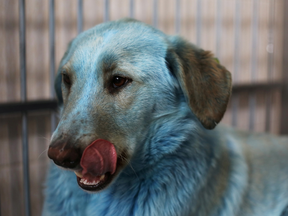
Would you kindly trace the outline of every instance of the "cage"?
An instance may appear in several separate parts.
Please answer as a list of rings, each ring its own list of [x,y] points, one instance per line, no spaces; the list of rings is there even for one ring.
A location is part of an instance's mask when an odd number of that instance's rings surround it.
[[[53,86],[55,71],[69,41],[82,31],[102,22],[127,17],[132,17],[154,26],[168,34],[178,34],[190,41],[205,49],[213,51],[222,64],[226,66],[232,74],[233,82],[233,93],[226,113],[222,122],[240,129],[258,132],[267,132],[277,134],[288,134],[288,2],[284,0],[152,0],[143,1],[139,0],[74,0],[68,1],[40,0],[0,0],[0,148],[0,215],[40,215],[43,202],[43,191],[46,172],[49,161],[46,155],[51,134],[57,124],[57,106]]]

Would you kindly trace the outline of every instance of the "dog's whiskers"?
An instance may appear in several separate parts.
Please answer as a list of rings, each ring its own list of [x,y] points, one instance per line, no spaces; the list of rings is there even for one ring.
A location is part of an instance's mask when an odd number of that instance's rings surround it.
[[[124,155],[120,155],[121,160],[125,161],[126,163],[127,161],[127,165],[129,165],[132,170],[138,179],[139,179],[139,177],[136,172],[132,165]]]
[[[38,157],[38,160],[42,155],[42,154],[48,151],[48,149],[46,149],[41,153],[40,154]]]
[[[131,164],[132,163],[128,163],[128,164],[131,168],[134,173],[138,179],[139,181],[139,177],[134,169]]]
[[[42,136],[38,136],[38,138],[43,139],[50,142],[50,138]]]

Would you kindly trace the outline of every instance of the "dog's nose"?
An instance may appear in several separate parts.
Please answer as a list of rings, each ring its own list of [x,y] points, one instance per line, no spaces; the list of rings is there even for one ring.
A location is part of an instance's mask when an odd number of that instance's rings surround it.
[[[74,168],[80,163],[81,155],[80,149],[75,148],[65,142],[56,142],[58,143],[51,144],[48,151],[48,157],[54,161],[54,163],[65,168]]]

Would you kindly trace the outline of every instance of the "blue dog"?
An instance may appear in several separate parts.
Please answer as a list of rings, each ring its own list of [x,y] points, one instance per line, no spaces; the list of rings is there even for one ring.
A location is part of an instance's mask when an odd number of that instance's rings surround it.
[[[288,197],[288,138],[265,135],[254,135],[219,126],[214,129],[224,115],[231,91],[231,74],[215,60],[212,54],[199,48],[177,36],[169,36],[147,25],[132,19],[124,19],[102,24],[82,33],[71,42],[60,64],[55,84],[61,115],[59,124],[51,139],[48,154],[55,164],[65,169],[51,165],[48,177],[43,216],[67,215],[72,216],[179,216],[193,215],[202,216],[242,216],[287,215]]]

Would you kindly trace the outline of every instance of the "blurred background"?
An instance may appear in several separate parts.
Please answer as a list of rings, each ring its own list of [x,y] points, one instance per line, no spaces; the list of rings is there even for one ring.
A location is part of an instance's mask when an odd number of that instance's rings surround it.
[[[57,105],[54,97],[53,82],[56,69],[69,41],[80,32],[105,21],[114,20],[125,17],[133,17],[158,28],[168,34],[178,34],[205,49],[213,51],[222,64],[232,73],[233,81],[233,92],[228,109],[222,122],[242,130],[258,132],[267,132],[275,134],[288,134],[288,0],[282,0],[120,0],[74,0],[64,1],[44,0],[0,0],[0,185],[0,215],[10,216],[31,215],[36,216],[41,214],[43,199],[43,191],[48,164],[47,151],[51,134],[57,124]]]

